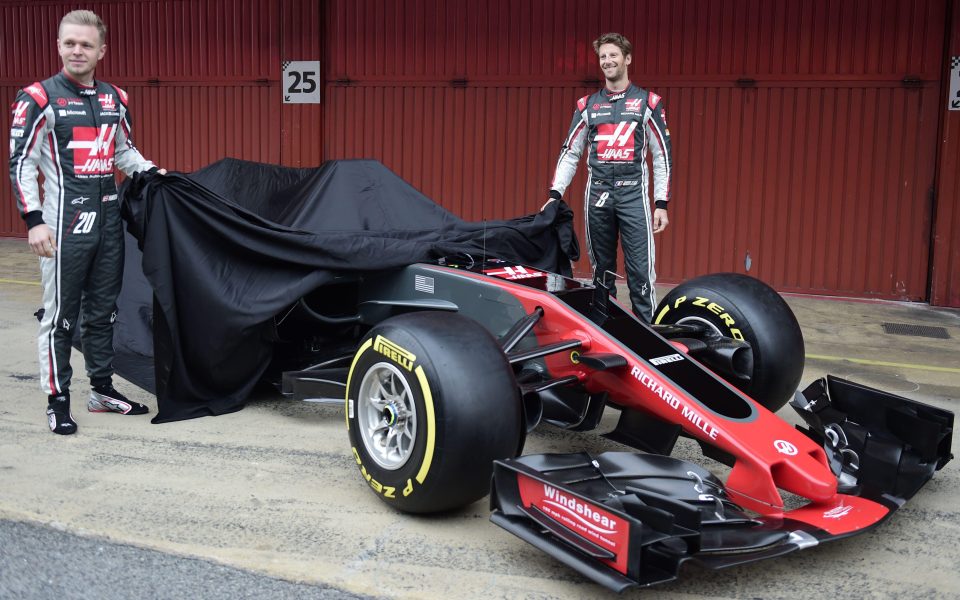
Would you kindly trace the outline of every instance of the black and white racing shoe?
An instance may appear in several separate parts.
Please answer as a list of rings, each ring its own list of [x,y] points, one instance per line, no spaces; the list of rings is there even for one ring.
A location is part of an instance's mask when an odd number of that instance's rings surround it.
[[[145,414],[149,412],[148,406],[127,399],[124,395],[117,391],[110,383],[106,385],[93,387],[91,393],[87,406],[89,412],[114,412],[127,415],[134,415]]]
[[[48,407],[46,412],[48,420],[48,425],[52,432],[62,435],[70,435],[77,431],[77,424],[73,419],[70,409],[70,394],[65,392],[61,394],[48,396]]]

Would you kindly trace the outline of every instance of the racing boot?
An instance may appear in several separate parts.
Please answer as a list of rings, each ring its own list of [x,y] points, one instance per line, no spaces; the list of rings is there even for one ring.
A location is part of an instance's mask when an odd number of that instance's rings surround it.
[[[103,385],[93,386],[87,407],[89,412],[114,412],[127,415],[134,415],[145,414],[149,412],[148,407],[144,405],[130,400],[116,390],[111,383]]]
[[[52,432],[62,435],[69,435],[77,432],[77,423],[73,420],[70,408],[70,397],[69,392],[64,392],[58,395],[48,395],[48,407],[46,412],[49,426]]]

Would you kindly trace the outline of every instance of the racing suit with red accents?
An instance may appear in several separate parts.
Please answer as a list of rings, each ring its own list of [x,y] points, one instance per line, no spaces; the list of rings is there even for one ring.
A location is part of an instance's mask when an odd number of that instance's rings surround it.
[[[655,289],[655,254],[648,189],[650,179],[646,160],[648,149],[652,158],[654,197],[657,208],[666,208],[670,198],[671,152],[670,136],[666,124],[662,100],[659,96],[630,84],[623,92],[615,93],[605,89],[580,99],[558,161],[550,192],[551,197],[559,199],[572,181],[584,148],[589,145],[588,164],[589,172],[585,195],[586,244],[596,281],[602,281],[606,272],[616,272],[618,236],[622,236],[627,280],[634,313],[643,320],[650,321],[657,301]]]
[[[82,308],[81,338],[88,375],[93,386],[109,383],[113,373],[113,325],[123,269],[124,241],[114,166],[128,174],[155,168],[132,144],[126,92],[103,81],[86,87],[62,72],[40,83],[35,83],[21,90],[12,106],[13,114],[10,148],[10,169],[15,201],[28,229],[43,223],[51,229],[58,249],[53,257],[40,257],[44,312],[38,334],[41,386],[50,396],[67,392],[72,374],[70,364],[71,340]],[[38,181],[38,172],[44,175],[42,202]]]

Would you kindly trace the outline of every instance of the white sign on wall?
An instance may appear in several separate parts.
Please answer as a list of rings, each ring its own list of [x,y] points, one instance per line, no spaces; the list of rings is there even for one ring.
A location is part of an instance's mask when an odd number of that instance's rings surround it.
[[[283,103],[300,103],[317,104],[321,102],[320,61],[287,61],[282,63],[283,78],[282,83]]]
[[[960,111],[960,56],[952,56],[951,61],[950,88],[950,93],[948,99],[948,110],[955,111]]]

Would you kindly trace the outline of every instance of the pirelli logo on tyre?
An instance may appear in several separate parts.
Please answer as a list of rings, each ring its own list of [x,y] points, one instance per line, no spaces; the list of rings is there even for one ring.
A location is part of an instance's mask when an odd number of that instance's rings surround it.
[[[373,347],[374,351],[378,352],[389,358],[408,371],[412,372],[414,363],[416,360],[416,355],[408,351],[387,339],[379,335],[375,338]]]

